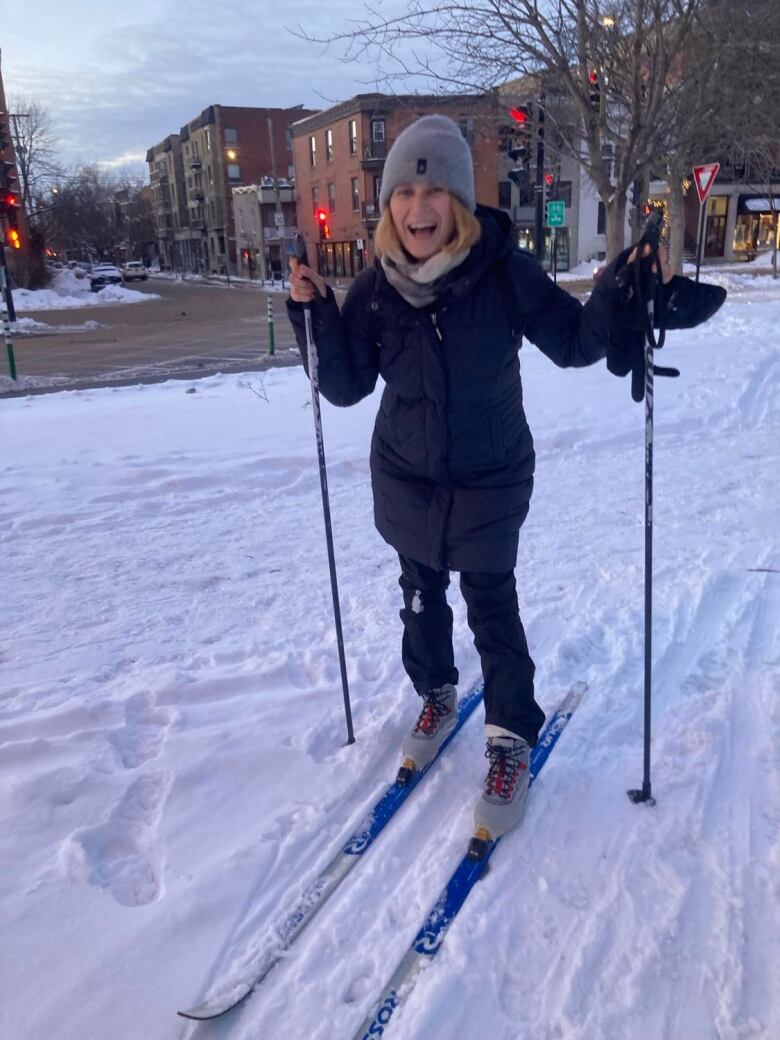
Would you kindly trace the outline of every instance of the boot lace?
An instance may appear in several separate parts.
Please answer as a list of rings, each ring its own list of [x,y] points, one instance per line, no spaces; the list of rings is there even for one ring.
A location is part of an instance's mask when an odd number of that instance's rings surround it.
[[[505,747],[498,745],[488,745],[484,755],[489,759],[490,764],[485,783],[485,795],[497,796],[505,800],[511,800],[518,781],[527,766],[523,759],[523,744],[516,741],[513,747]]]
[[[414,732],[422,731],[428,736],[434,735],[442,719],[449,714],[449,707],[447,701],[449,696],[447,691],[439,689],[440,690],[431,690],[424,694],[424,705],[415,724]]]

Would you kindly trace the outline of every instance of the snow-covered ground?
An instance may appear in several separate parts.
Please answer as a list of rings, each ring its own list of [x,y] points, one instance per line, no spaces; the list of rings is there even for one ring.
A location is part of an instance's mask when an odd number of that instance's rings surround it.
[[[139,292],[121,285],[110,285],[96,292],[92,292],[88,275],[78,275],[72,270],[56,271],[49,288],[36,290],[13,289],[14,306],[18,312],[25,313],[99,306],[104,306],[108,303],[141,303],[160,298],[157,294]],[[20,328],[17,322],[17,331],[30,331],[29,326]]]
[[[2,650],[0,708],[0,1035],[17,1040],[350,1039],[465,847],[485,764],[480,721],[475,718],[289,956],[229,1021],[197,1028],[174,1015],[203,995],[218,968],[230,965],[320,870],[397,769],[399,747],[418,703],[399,664],[397,561],[373,529],[367,458],[376,397],[348,410],[323,409],[335,538],[357,743],[347,748],[307,383],[301,370],[10,399],[1,402],[0,547]],[[703,329],[669,335],[662,361],[682,368],[681,380],[658,380],[656,401],[653,809],[631,805],[624,792],[642,779],[643,410],[603,367],[560,372],[530,346],[522,350],[527,407],[538,450],[538,479],[518,558],[518,584],[543,707],[552,707],[574,680],[587,680],[590,690],[532,793],[525,822],[503,841],[435,961],[386,1035],[406,1040],[775,1040],[780,1034],[780,552],[778,544],[780,285],[735,281],[725,308]],[[464,686],[479,672],[456,582],[452,583],[456,652]]]

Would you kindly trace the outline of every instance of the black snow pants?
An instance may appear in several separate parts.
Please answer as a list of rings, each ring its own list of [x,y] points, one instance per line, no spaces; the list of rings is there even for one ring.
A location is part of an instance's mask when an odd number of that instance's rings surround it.
[[[520,619],[514,571],[501,573],[460,572],[460,586],[467,608],[467,618],[481,662],[485,686],[486,723],[503,727],[523,737],[533,746],[546,717],[534,699],[534,664],[529,654],[525,633]],[[449,571],[436,571],[400,555],[401,569],[400,584],[405,605],[399,614],[403,623],[402,658],[405,669],[419,694],[448,683],[458,684],[458,672],[454,664],[452,637],[453,615],[446,599]]]

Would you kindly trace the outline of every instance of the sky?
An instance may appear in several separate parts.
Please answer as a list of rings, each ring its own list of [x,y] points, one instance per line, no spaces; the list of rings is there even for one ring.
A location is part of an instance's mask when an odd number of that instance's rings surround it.
[[[38,100],[53,117],[59,154],[66,165],[93,161],[143,174],[147,149],[183,126],[210,104],[321,108],[361,92],[378,89],[377,70],[370,61],[344,63],[342,47],[328,47],[295,39],[290,30],[301,24],[311,35],[331,33],[346,26],[363,12],[361,0],[301,0],[292,6],[265,0],[233,0],[218,4],[210,0],[134,0],[130,6],[101,3],[96,0],[33,0],[4,25],[0,39],[3,78],[7,96]],[[401,0],[379,0],[375,7],[385,13],[401,7]]]

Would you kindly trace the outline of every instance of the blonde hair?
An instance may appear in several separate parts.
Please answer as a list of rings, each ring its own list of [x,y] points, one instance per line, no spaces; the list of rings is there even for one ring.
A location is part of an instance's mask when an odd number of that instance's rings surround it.
[[[448,193],[451,201],[455,230],[453,238],[443,247],[443,251],[453,254],[469,249],[478,241],[481,235],[481,226],[475,215],[468,210],[458,198],[451,193]],[[393,257],[403,255],[403,249],[388,205],[387,205],[377,226],[374,237],[375,254],[379,259],[384,253]]]

